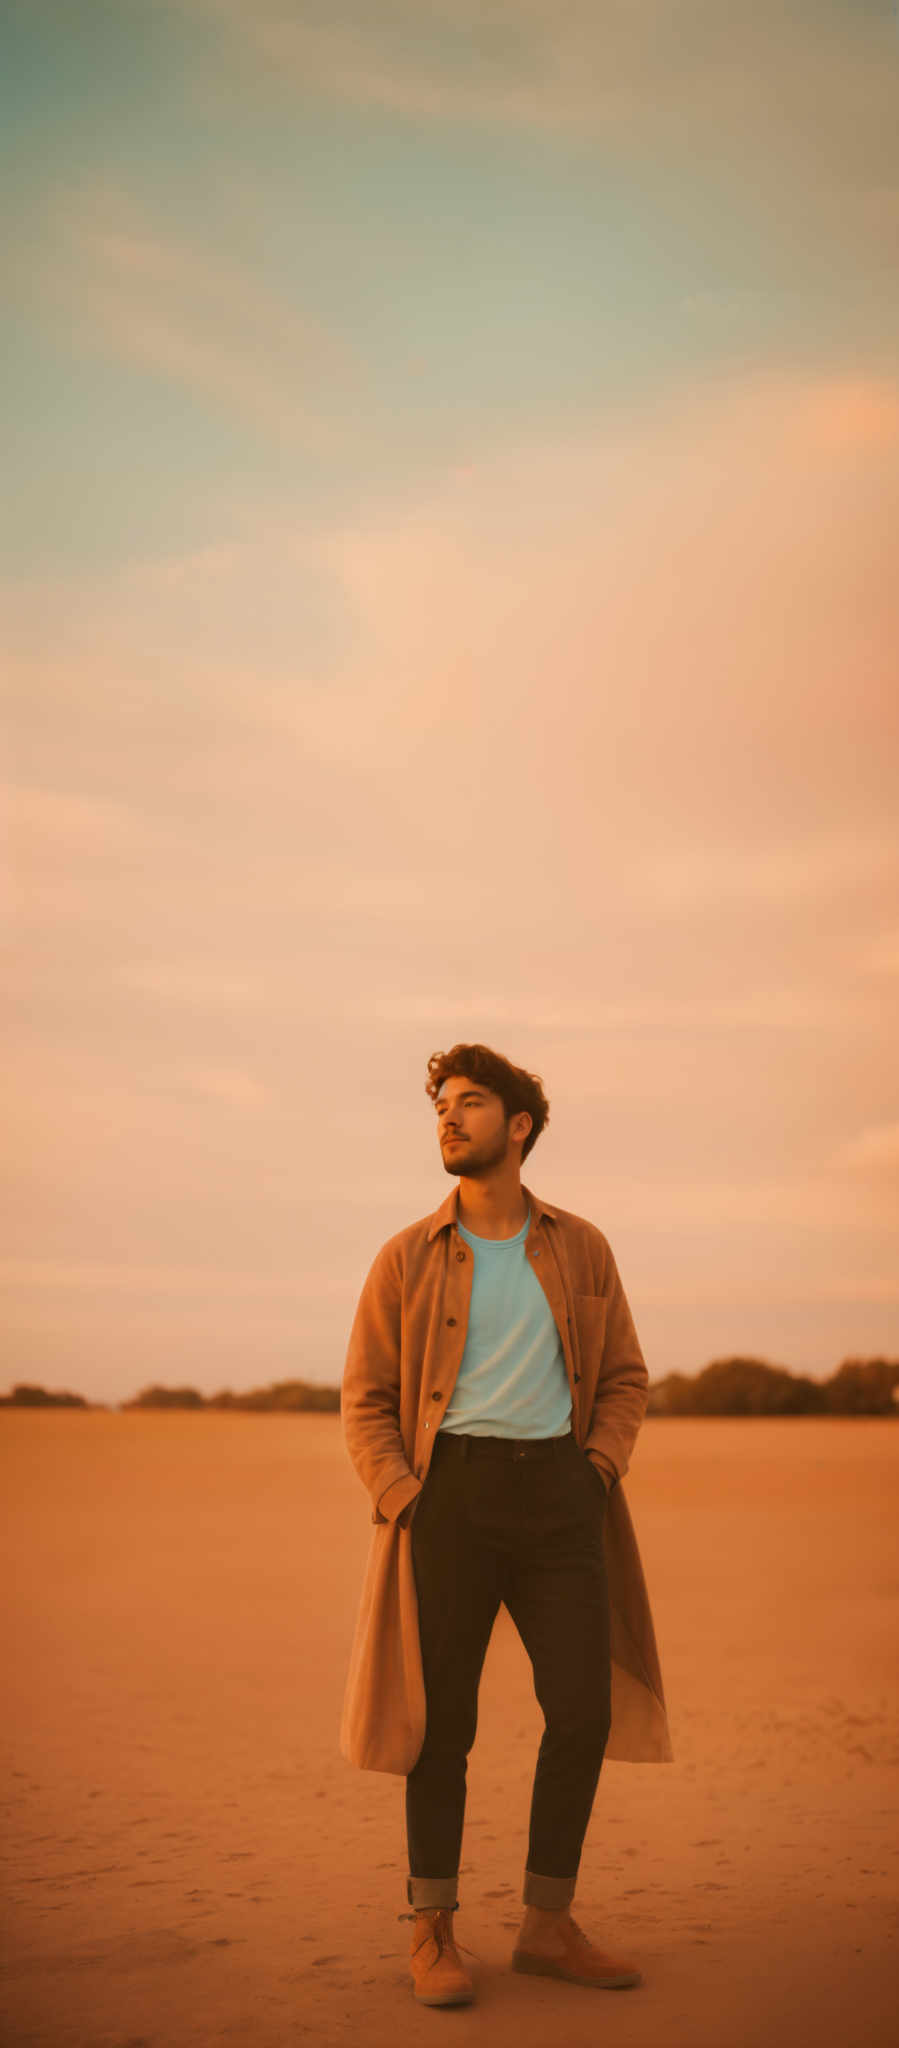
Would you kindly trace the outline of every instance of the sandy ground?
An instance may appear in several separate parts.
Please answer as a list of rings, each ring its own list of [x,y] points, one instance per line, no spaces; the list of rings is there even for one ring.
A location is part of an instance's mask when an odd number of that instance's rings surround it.
[[[899,1482],[899,1420],[647,1421],[625,1482],[650,1588],[677,1760],[667,1765],[604,1764],[581,1867],[575,1914],[592,1936],[643,1969],[642,1987],[605,1993],[511,1975],[507,1964],[519,1918],[531,1776],[541,1726],[526,1656],[504,1610],[488,1651],[469,1792],[456,1936],[474,1955],[478,2004],[453,2011],[418,2008],[408,1986],[402,1779],[353,1770],[336,1750],[340,1702],[370,1520],[335,1417],[13,1413],[0,1414],[5,1520],[2,1590],[13,1653],[4,1709],[4,2042],[53,2048],[193,2048],[206,2043],[357,2042],[385,2048],[449,2036],[498,2048],[613,2041],[627,2048],[779,2048],[779,2044],[885,2044],[896,2039],[899,1878],[899,1731],[896,1718]]]

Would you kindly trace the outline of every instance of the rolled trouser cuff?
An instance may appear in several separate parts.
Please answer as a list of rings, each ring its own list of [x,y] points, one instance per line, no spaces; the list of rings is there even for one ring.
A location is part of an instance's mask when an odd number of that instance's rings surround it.
[[[523,1903],[547,1910],[561,1909],[569,1905],[573,1899],[576,1887],[576,1877],[560,1877],[539,1874],[526,1869],[522,1895]]]
[[[458,1906],[457,1892],[458,1878],[457,1874],[444,1878],[425,1878],[411,1875],[407,1877],[407,1900],[413,1907],[431,1909],[454,1908]]]

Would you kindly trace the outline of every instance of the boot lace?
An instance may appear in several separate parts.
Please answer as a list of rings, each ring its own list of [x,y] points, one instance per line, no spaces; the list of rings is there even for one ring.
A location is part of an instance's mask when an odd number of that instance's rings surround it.
[[[428,1967],[433,1967],[444,1953],[456,1949],[461,1949],[476,1960],[480,1960],[478,1955],[464,1944],[455,1940],[452,1918],[452,1908],[441,1908],[428,1915],[429,1924],[422,1941],[415,1945],[414,1954],[428,1939],[433,1938],[436,1946],[436,1952]],[[404,1919],[415,1920],[426,1916],[414,1913],[398,1916]]]

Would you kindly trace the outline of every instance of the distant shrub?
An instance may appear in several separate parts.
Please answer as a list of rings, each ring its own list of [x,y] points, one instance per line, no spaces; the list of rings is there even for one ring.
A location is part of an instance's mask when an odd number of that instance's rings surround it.
[[[90,1405],[85,1398],[78,1394],[65,1391],[54,1392],[46,1390],[43,1386],[26,1383],[19,1383],[14,1386],[10,1395],[0,1397],[0,1405],[27,1407],[61,1407],[86,1409]]]
[[[825,1402],[829,1413],[845,1413],[886,1414],[899,1412],[899,1361],[888,1361],[882,1357],[868,1360],[846,1359],[824,1385]]]
[[[191,1387],[171,1388],[156,1385],[142,1389],[138,1395],[120,1404],[122,1409],[177,1409],[249,1412],[339,1412],[340,1388],[295,1380],[291,1380],[236,1394],[227,1388],[207,1398]]]
[[[340,1388],[295,1380],[289,1380],[237,1395],[227,1391],[209,1398],[207,1405],[212,1408],[231,1408],[243,1411],[308,1412],[338,1412],[340,1405]]]
[[[692,1412],[693,1392],[693,1382],[683,1373],[673,1373],[660,1380],[651,1382],[648,1391],[647,1414],[683,1414]]]
[[[188,1387],[176,1388],[169,1388],[159,1385],[154,1385],[143,1389],[133,1398],[120,1404],[123,1409],[153,1408],[158,1409],[202,1409],[206,1404],[204,1398],[196,1389]]]
[[[804,1414],[821,1412],[824,1406],[821,1388],[808,1378],[792,1375],[788,1370],[751,1358],[735,1357],[711,1363],[701,1371],[695,1382],[695,1412],[709,1414]]]

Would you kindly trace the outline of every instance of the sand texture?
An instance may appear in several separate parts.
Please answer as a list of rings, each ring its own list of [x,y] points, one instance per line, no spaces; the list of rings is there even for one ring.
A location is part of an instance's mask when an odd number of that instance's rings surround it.
[[[5,1620],[2,2033],[17,2048],[201,2048],[204,2043],[421,2043],[448,2036],[498,2047],[615,2042],[625,2048],[778,2048],[789,2043],[877,2048],[898,2037],[899,1735],[897,1716],[899,1420],[648,1420],[625,1483],[646,1569],[670,1714],[674,1764],[605,1763],[583,1856],[575,1915],[600,1944],[643,1969],[642,1987],[604,1993],[510,1974],[508,1961],[518,1923],[532,1770],[541,1726],[525,1652],[502,1611],[485,1663],[478,1734],[471,1760],[457,1937],[472,1952],[478,2004],[448,2013],[415,2006],[408,1983],[402,1779],[353,1770],[336,1749],[340,1704],[370,1522],[368,1502],[348,1463],[336,1417],[8,1412],[0,1418],[5,1520],[2,1584]]]

